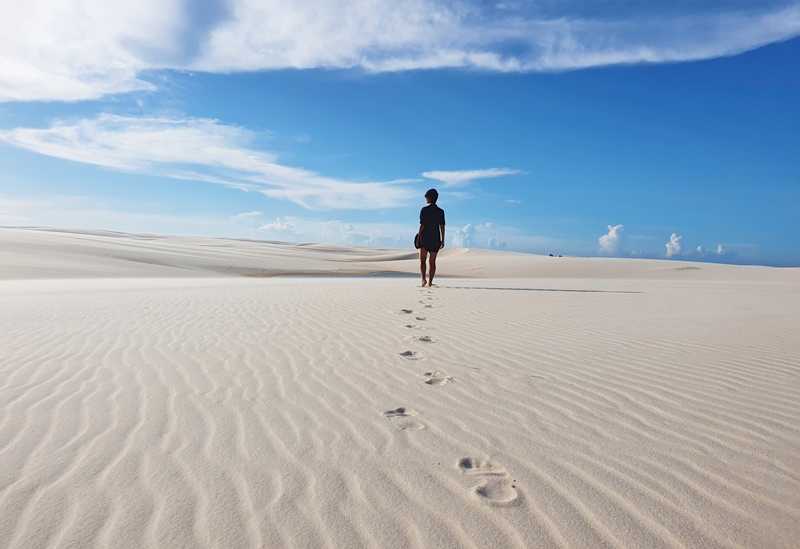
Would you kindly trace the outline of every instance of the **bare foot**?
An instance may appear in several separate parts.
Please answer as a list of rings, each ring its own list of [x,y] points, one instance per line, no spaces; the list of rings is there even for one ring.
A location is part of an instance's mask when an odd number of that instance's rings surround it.
[[[424,287],[426,287],[427,284],[428,286],[426,278],[422,278],[422,282],[421,286]]]

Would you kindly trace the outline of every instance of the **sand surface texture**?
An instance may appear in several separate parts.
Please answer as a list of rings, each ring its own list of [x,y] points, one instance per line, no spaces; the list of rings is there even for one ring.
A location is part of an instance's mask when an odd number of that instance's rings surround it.
[[[436,287],[421,289],[413,276],[275,276],[280,274],[415,273],[414,251],[0,228],[0,547],[307,548],[596,547],[798,547],[800,532],[800,271],[659,261],[543,257],[464,250],[444,250]]]

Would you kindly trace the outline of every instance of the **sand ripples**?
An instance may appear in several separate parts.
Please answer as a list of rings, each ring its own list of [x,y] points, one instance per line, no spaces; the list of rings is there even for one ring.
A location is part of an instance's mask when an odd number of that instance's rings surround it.
[[[471,284],[448,281],[433,289],[415,288],[403,279],[141,280],[87,284],[52,281],[0,296],[0,547],[681,547],[791,547],[800,534],[800,365],[795,339],[800,298],[767,284],[752,294],[733,284],[665,286],[657,282],[584,281],[512,282]]]

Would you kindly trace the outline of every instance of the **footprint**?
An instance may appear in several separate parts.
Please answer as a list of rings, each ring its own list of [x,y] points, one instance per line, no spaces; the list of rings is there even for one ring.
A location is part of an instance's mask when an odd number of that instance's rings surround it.
[[[399,354],[409,360],[413,360],[417,361],[419,360],[423,360],[427,357],[425,355],[419,352],[415,351],[405,351]]]
[[[404,407],[399,407],[395,409],[383,412],[383,416],[392,421],[397,428],[401,430],[421,430],[426,427],[412,418],[418,414],[416,410]]]
[[[404,326],[405,328],[410,329],[418,330],[422,329],[422,327],[417,325],[409,324],[408,324]]]
[[[431,308],[434,306],[430,304],[426,304],[425,306],[424,304],[424,308]]]
[[[419,413],[417,411],[411,408],[401,407],[396,408],[396,409],[383,412],[383,415],[389,419],[399,417],[412,417],[417,415]]]
[[[473,458],[466,457],[461,459],[458,464],[458,468],[463,474],[472,475],[507,475],[506,469],[489,461]]]
[[[421,335],[416,338],[418,341],[428,343],[432,343],[436,340],[431,336],[427,335]]]
[[[482,477],[484,481],[471,490],[471,494],[480,501],[492,505],[502,506],[512,504],[519,496],[516,485],[516,480],[509,475],[505,468],[486,460],[466,457],[459,460],[458,467],[462,474]]]
[[[414,318],[418,321],[425,321],[428,319],[425,317],[416,317]]]
[[[474,488],[473,493],[479,500],[490,505],[501,506],[510,505],[518,498],[518,494],[515,482],[508,479],[503,479],[493,478]]]
[[[433,386],[442,386],[448,383],[453,380],[453,377],[446,374],[438,371],[428,372],[422,374],[423,380],[424,378],[424,383]]]
[[[402,309],[398,312],[401,314],[409,314],[413,313],[413,310],[409,309]]]

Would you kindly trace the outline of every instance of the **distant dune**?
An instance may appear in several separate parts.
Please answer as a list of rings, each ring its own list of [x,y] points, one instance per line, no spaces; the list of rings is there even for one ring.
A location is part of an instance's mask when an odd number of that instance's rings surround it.
[[[3,259],[0,269],[0,279],[83,278],[266,276],[324,274],[418,273],[418,255],[415,249],[394,249],[367,247],[348,247],[331,244],[303,244],[248,240],[138,235],[105,231],[87,231],[27,228],[0,228],[0,249]],[[661,260],[559,257],[461,248],[446,248],[440,252],[440,276],[484,278],[645,278],[686,280],[719,279],[739,280],[745,278],[800,281],[800,269],[740,266]]]

